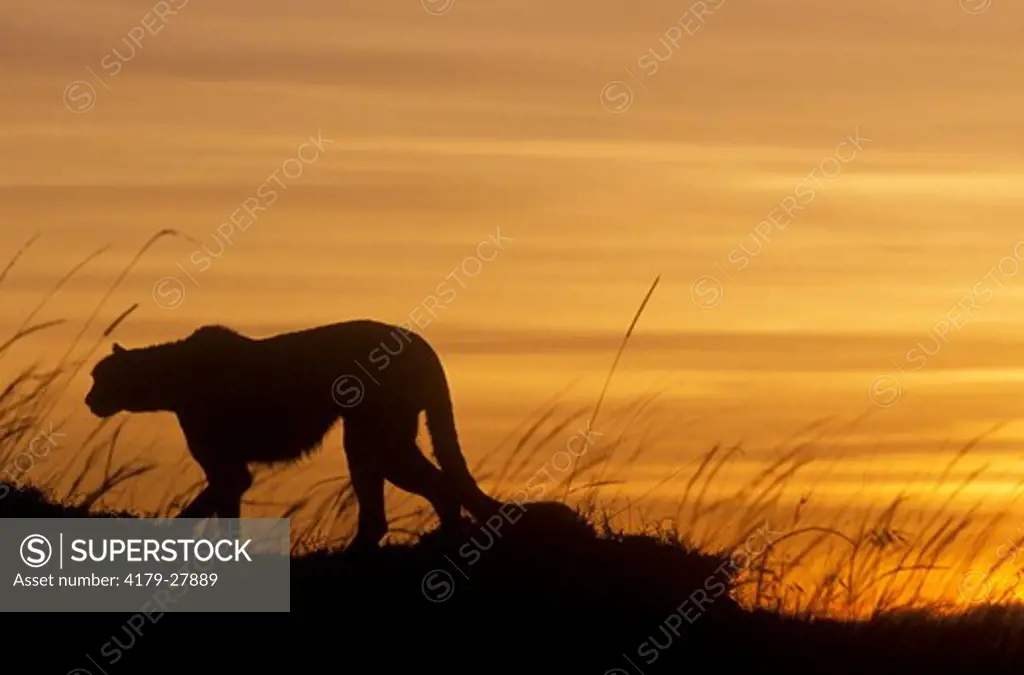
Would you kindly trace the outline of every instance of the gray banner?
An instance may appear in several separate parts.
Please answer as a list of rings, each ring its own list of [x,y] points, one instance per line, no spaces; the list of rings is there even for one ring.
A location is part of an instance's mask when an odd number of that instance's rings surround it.
[[[288,612],[290,608],[290,524],[288,519],[119,519],[111,518],[55,519],[0,519],[0,612]]]

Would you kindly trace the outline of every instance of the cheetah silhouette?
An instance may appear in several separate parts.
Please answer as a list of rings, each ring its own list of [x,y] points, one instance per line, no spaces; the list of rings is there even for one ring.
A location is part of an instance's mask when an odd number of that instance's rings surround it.
[[[130,350],[115,342],[111,353],[95,366],[86,403],[94,415],[104,418],[120,413],[175,412],[191,455],[206,474],[207,486],[177,517],[182,518],[240,518],[241,499],[252,483],[249,463],[268,464],[292,461],[318,450],[325,435],[341,420],[345,454],[358,507],[357,532],[349,547],[376,548],[388,530],[384,504],[384,481],[427,499],[440,518],[442,531],[458,531],[463,507],[479,521],[493,515],[503,504],[482,491],[471,474],[459,444],[446,374],[437,353],[420,335],[401,327],[370,320],[355,320],[257,339],[218,325],[201,327],[182,340]],[[417,444],[419,416],[423,411],[439,469],[423,455]]]

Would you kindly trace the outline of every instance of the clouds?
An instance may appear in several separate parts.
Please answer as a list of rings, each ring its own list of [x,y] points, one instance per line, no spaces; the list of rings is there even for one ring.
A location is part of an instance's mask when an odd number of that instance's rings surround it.
[[[433,330],[452,353],[473,363],[460,372],[484,397],[489,379],[546,370],[525,386],[539,400],[583,371],[601,376],[622,328],[655,273],[664,277],[630,352],[630,365],[644,375],[664,369],[701,375],[699,392],[734,398],[745,410],[720,428],[755,435],[781,399],[808,405],[788,415],[809,417],[827,406],[867,406],[864,388],[871,375],[904,352],[1018,239],[1021,125],[1019,32],[1024,6],[999,0],[977,16],[963,12],[956,1],[726,2],[645,81],[646,92],[624,71],[690,9],[687,3],[458,2],[444,15],[432,16],[418,3],[273,2],[269,0],[190,1],[156,33],[148,32],[114,76],[102,63],[154,9],[150,1],[10,0],[0,30],[0,64],[8,92],[0,108],[0,250],[9,250],[37,229],[52,237],[44,256],[8,282],[29,304],[84,253],[110,241],[124,254],[162,226],[203,236],[216,228],[314,128],[336,141],[332,148],[203,280],[204,288],[175,318],[140,313],[120,329],[158,338],[209,319],[284,328],[365,313],[399,321],[485,233],[500,225],[518,244]],[[875,140],[752,265],[711,314],[690,304],[689,283],[736,247],[853,128]],[[1024,331],[1024,298],[1010,287],[942,355],[921,386],[940,386],[933,412],[910,407],[908,426],[971,421],[985,415],[977,405],[958,404],[956,370],[1017,367],[1020,357],[1002,335]],[[124,286],[125,301],[139,299],[192,248],[154,249]],[[123,258],[90,268],[67,298],[71,313],[108,280]],[[601,105],[600,90],[608,80],[623,80],[638,90],[629,110],[612,116]],[[61,98],[67,84],[82,79],[95,89],[95,105],[85,114],[70,113]],[[972,383],[988,406],[1017,386],[1011,376]],[[21,315],[5,305],[4,325]],[[822,381],[834,394],[815,396]]]

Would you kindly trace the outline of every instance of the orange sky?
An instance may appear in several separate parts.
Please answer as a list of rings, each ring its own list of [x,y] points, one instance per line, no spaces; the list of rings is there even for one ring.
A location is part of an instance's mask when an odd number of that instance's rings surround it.
[[[656,274],[663,277],[612,384],[613,405],[667,384],[663,421],[698,420],[652,445],[631,489],[642,491],[673,467],[718,442],[742,442],[770,457],[772,444],[826,414],[848,420],[874,409],[871,419],[839,443],[862,460],[833,474],[833,493],[871,495],[862,486],[866,468],[901,477],[936,469],[932,455],[1017,414],[1024,391],[1024,292],[1013,249],[1023,239],[1022,6],[1009,0],[858,0],[611,4],[530,0],[376,3],[227,1],[197,2],[7,0],[0,36],[0,250],[5,258],[36,231],[44,236],[1,289],[0,333],[7,335],[62,273],[91,251],[112,244],[39,318],[84,318],[134,251],[159,228],[177,228],[218,252],[217,230],[276,174],[279,196],[203,270],[194,262],[198,244],[167,238],[152,249],[104,309],[105,320],[136,301],[142,306],[116,333],[127,346],[172,339],[214,320],[257,335],[365,316],[400,323],[497,231],[510,240],[422,330],[447,360],[468,455],[480,456],[548,397],[575,380],[576,404],[594,400],[634,309]],[[1023,427],[1011,423],[979,452],[994,462],[991,494],[1005,494],[1017,481]],[[317,133],[328,140],[293,180],[278,174]],[[170,275],[186,293],[179,307],[160,308],[153,285]],[[32,348],[60,350],[78,325],[35,342]],[[180,455],[182,444],[173,427],[161,428],[156,444]],[[891,496],[881,475],[873,488]]]

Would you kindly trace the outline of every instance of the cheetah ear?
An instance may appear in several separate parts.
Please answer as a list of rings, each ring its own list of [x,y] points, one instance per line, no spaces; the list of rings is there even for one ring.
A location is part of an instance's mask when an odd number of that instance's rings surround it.
[[[120,354],[126,352],[127,350],[122,346],[118,343],[115,342],[113,345],[113,353],[116,354]]]

